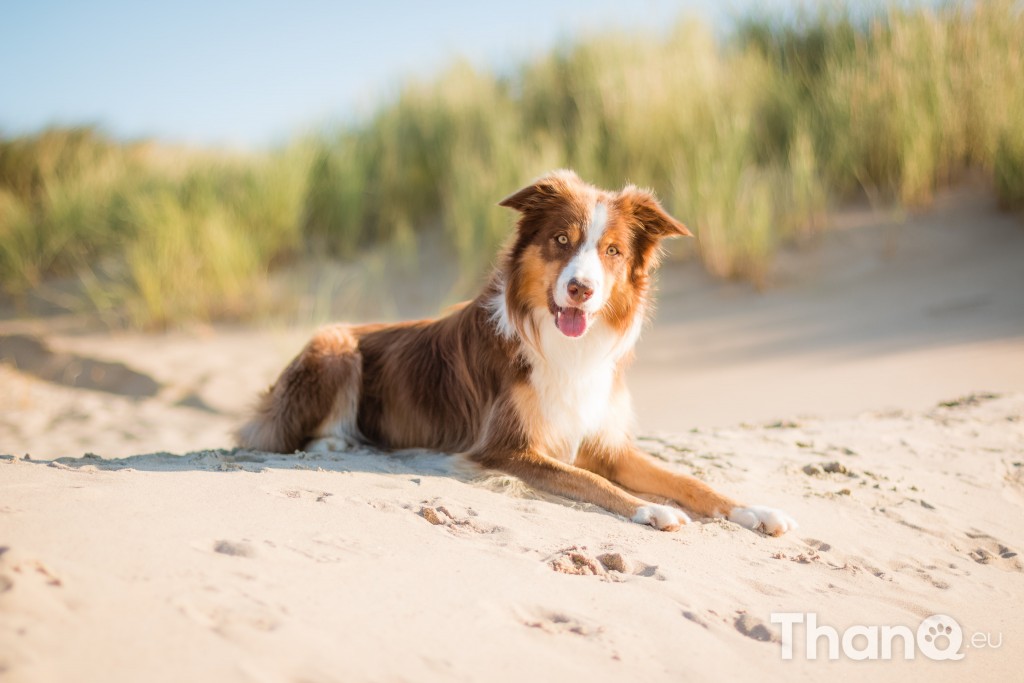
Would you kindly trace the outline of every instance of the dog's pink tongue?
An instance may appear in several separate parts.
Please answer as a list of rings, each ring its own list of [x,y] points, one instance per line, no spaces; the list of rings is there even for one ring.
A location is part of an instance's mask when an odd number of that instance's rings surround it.
[[[556,323],[561,332],[567,336],[572,337],[579,337],[585,332],[587,324],[586,315],[580,308],[566,308],[560,310],[556,316]]]

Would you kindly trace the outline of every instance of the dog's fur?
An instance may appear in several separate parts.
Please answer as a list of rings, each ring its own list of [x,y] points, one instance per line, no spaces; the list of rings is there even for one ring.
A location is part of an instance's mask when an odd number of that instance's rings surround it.
[[[651,302],[651,273],[658,261],[660,240],[691,233],[663,210],[651,193],[629,185],[618,193],[598,190],[567,170],[545,176],[499,203],[521,213],[516,230],[482,294],[443,318],[390,325],[337,325],[321,330],[262,397],[254,418],[237,433],[241,447],[287,453],[312,445],[336,449],[364,443],[387,449],[420,447],[461,454],[477,464],[509,473],[540,489],[602,507],[634,521],[670,531],[690,520],[678,507],[649,503],[624,489],[673,500],[700,516],[723,517],[776,536],[796,526],[791,517],[771,508],[740,505],[693,478],[664,469],[637,448],[632,437],[631,403],[623,376]]]

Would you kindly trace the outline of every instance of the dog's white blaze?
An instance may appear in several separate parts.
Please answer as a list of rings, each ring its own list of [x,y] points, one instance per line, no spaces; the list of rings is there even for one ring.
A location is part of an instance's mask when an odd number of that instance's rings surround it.
[[[540,413],[545,422],[545,432],[552,437],[550,441],[563,444],[567,451],[548,455],[569,462],[573,461],[580,443],[586,437],[607,432],[610,420],[618,424],[625,416],[609,414],[617,362],[622,356],[620,335],[598,318],[584,339],[573,339],[565,336],[551,323],[549,311],[538,312],[539,344],[540,354],[528,347],[527,351],[532,366],[531,383],[537,394]]]
[[[574,278],[589,283],[594,289],[593,297],[579,307],[588,312],[598,311],[604,303],[606,298],[605,286],[606,282],[604,267],[601,259],[600,244],[608,225],[608,208],[603,202],[597,201],[591,211],[591,219],[586,229],[584,242],[560,274],[555,287],[554,297],[557,305],[564,308],[570,306],[567,289],[570,281]]]
[[[534,313],[539,332],[539,349],[524,343],[521,349],[532,365],[531,384],[537,394],[540,411],[552,446],[559,445],[565,451],[548,453],[553,457],[570,462],[574,460],[578,448],[584,437],[600,435],[601,440],[617,442],[631,434],[634,418],[628,394],[622,392],[615,401],[612,394],[617,363],[636,343],[642,324],[642,316],[639,312],[625,335],[619,335],[598,318],[584,339],[574,340],[563,335],[552,323],[547,308]],[[492,320],[499,335],[510,339],[518,335],[509,315],[504,285],[488,303]]]

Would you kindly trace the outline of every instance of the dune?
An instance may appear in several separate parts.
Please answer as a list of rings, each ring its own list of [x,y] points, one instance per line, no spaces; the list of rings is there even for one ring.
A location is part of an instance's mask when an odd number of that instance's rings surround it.
[[[701,519],[671,534],[632,524],[599,509],[536,493],[511,478],[465,468],[456,458],[428,452],[276,455],[228,449],[228,433],[254,395],[301,345],[309,329],[209,329],[160,335],[94,333],[59,319],[0,319],[0,527],[0,680],[25,681],[691,680],[722,679],[1010,679],[1024,666],[1021,618],[1024,480],[1024,234],[1018,217],[999,213],[986,196],[969,187],[940,196],[932,209],[899,220],[866,208],[846,211],[816,245],[785,251],[765,293],[738,283],[715,283],[689,264],[669,263],[661,274],[659,311],[630,376],[644,448],[676,469],[698,476],[741,500],[781,507],[802,524],[781,539],[764,537],[722,520]],[[892,628],[904,629],[889,653],[871,639]],[[810,649],[806,637],[811,619],[824,631]],[[834,629],[838,658],[829,658],[829,629]]]

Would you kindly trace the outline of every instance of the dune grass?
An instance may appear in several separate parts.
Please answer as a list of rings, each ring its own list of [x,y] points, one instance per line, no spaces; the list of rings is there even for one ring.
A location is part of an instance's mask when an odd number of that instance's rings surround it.
[[[169,149],[148,144],[116,145],[90,129],[50,130],[33,137],[6,142],[0,148],[0,283],[15,299],[52,277],[77,277],[86,302],[113,324],[141,327],[158,327],[190,321],[248,317],[258,310],[263,300],[260,290],[272,265],[302,249],[302,226],[308,166],[300,150],[242,159]]]
[[[298,139],[285,149],[245,156],[170,149],[153,144],[117,144],[90,129],[49,130],[34,136],[0,141],[0,287],[16,300],[51,277],[76,278],[90,301],[112,324],[151,327],[206,320],[250,318],[268,309],[268,274],[279,265],[308,256],[355,259],[371,245],[404,245],[414,254],[418,236],[438,230],[457,256],[467,292],[509,232],[512,216],[495,205],[500,198],[546,170],[567,165],[597,184],[614,188],[630,181],[652,188],[699,236],[690,248],[715,275],[764,282],[778,244],[805,238],[826,227],[828,206],[861,193],[877,201],[921,205],[968,168],[988,174],[1003,206],[1024,206],[1024,22],[1020,6],[1008,0],[936,8],[894,8],[867,19],[833,9],[784,21],[755,16],[741,21],[726,41],[698,22],[682,22],[664,36],[615,34],[590,37],[498,76],[459,62],[428,82],[409,83],[362,122]]]

